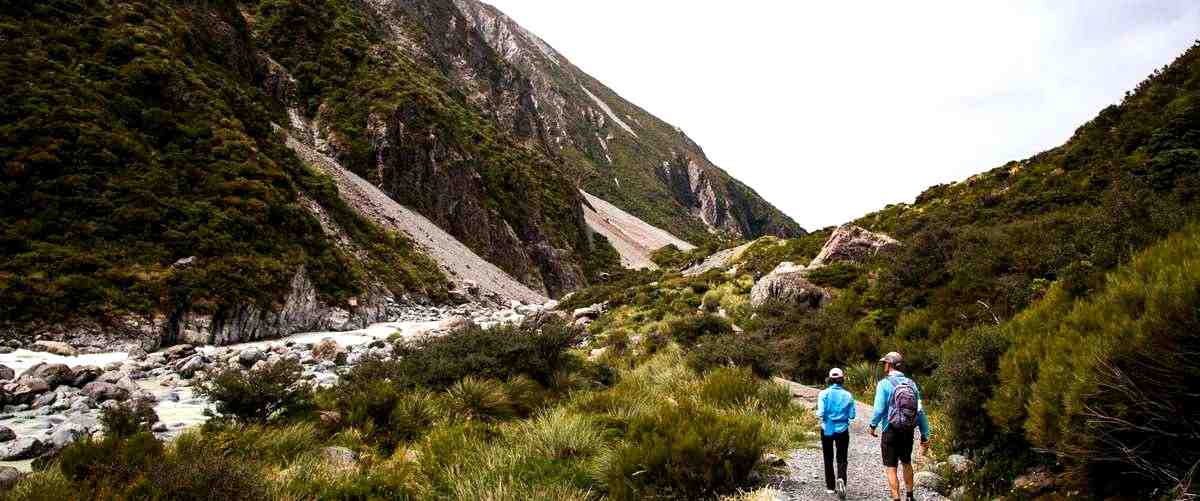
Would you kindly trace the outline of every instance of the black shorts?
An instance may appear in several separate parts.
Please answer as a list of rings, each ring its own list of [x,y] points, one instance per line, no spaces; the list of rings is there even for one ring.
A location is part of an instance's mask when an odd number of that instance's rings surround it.
[[[883,432],[881,440],[881,447],[883,463],[885,467],[897,467],[899,463],[908,464],[912,463],[911,459],[914,442],[914,430],[910,430],[906,432],[894,432],[891,428]]]

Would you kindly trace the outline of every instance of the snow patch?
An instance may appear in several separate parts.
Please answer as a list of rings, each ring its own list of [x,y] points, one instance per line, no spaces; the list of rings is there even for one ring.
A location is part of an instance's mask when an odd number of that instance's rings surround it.
[[[639,137],[638,135],[628,124],[621,120],[607,104],[581,84],[579,86],[615,123],[635,137]]]

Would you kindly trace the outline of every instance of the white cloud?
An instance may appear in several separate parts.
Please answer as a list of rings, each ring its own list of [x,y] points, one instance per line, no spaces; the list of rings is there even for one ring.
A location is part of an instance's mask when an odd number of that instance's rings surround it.
[[[929,185],[952,181],[1061,144],[1085,121],[1186,49],[1200,34],[1200,2],[1188,0],[1139,1],[943,2],[851,2],[655,0],[495,0],[491,1],[575,63],[631,101],[685,130],[719,164],[809,229],[841,223],[893,202],[910,200]]]

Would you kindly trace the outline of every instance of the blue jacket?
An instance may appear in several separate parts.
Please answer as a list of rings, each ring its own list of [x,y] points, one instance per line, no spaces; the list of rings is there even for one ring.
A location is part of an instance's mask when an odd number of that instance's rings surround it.
[[[874,402],[874,411],[870,426],[873,428],[882,424],[881,432],[886,430],[888,426],[888,414],[894,388],[892,381],[893,377],[900,381],[908,379],[902,372],[893,370],[883,379],[878,382]],[[918,425],[923,441],[930,439],[928,420],[923,407],[920,390],[914,380],[913,385],[916,389],[918,406]]]
[[[823,435],[829,436],[846,431],[850,422],[856,418],[856,404],[851,394],[839,385],[834,384],[818,393],[816,415],[821,419]]]

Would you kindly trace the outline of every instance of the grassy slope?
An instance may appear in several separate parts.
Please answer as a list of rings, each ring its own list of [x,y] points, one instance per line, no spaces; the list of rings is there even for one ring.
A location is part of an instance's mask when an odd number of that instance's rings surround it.
[[[48,321],[160,311],[182,303],[207,312],[242,301],[268,306],[281,299],[298,267],[306,266],[324,299],[337,303],[363,291],[364,266],[380,272],[395,292],[435,292],[445,284],[435,266],[397,236],[385,234],[346,210],[327,181],[309,173],[271,130],[270,120],[283,121],[268,110],[265,97],[253,85],[256,68],[246,27],[230,3],[58,0],[31,5],[21,1],[0,3],[0,29],[10,49],[0,56],[0,157],[6,172],[0,184],[3,212],[0,229],[0,293],[6,297],[0,315],[2,322]],[[323,205],[361,246],[371,251],[367,264],[354,262],[328,241],[314,217],[296,202],[302,189]],[[176,259],[197,256],[191,267],[172,267]]]

